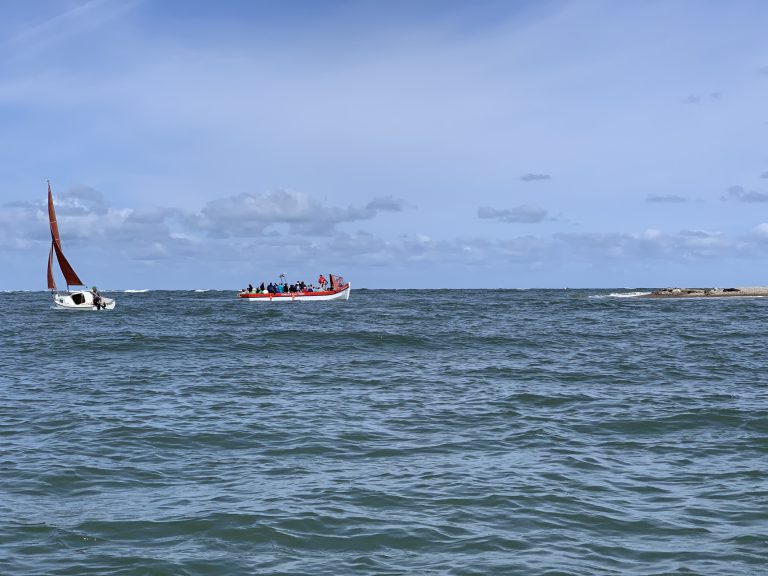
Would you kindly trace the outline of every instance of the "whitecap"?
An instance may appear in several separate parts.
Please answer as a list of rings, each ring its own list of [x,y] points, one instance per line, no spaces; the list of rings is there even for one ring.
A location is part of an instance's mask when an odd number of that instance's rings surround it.
[[[653,292],[641,291],[636,291],[634,292],[612,293],[605,295],[590,295],[589,298],[599,299],[610,298],[634,298],[649,295]]]
[[[149,291],[149,289],[128,289],[123,291],[125,292],[123,293],[145,293]]]

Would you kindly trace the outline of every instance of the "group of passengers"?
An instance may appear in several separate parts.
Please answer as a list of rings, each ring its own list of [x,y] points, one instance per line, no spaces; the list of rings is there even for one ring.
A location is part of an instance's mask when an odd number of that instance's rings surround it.
[[[266,285],[263,281],[256,289],[250,282],[246,291],[249,293],[264,294],[274,294],[289,293],[294,294],[321,291],[325,290],[328,283],[324,276],[320,275],[318,279],[319,286],[315,286],[311,284],[306,284],[303,280],[289,285],[282,276],[281,281],[276,283],[270,282]]]

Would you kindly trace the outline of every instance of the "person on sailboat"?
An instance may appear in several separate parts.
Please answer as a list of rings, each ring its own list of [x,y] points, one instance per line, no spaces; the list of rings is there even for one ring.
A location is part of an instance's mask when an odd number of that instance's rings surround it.
[[[94,306],[98,309],[106,308],[106,304],[103,304],[101,295],[100,294],[95,286],[92,287],[93,302]]]

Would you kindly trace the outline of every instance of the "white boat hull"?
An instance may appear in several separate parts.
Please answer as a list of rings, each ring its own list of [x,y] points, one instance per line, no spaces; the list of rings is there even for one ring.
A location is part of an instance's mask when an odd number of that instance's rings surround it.
[[[110,310],[115,309],[116,301],[113,299],[102,297],[102,308],[98,308],[94,305],[93,298],[93,294],[89,291],[76,291],[68,293],[55,293],[53,296],[54,307],[58,309],[77,310],[94,310],[103,309]]]
[[[239,293],[239,297],[253,302],[283,302],[306,301],[320,301],[343,300],[348,300],[351,292],[351,284],[347,284],[342,290],[336,291],[312,292],[284,293],[268,294],[243,292]]]

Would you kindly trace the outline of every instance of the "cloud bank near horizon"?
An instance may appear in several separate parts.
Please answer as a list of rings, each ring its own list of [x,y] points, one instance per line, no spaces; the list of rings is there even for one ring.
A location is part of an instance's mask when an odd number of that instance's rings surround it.
[[[111,206],[101,193],[90,187],[77,187],[54,197],[65,250],[76,261],[109,258],[117,268],[155,275],[158,269],[174,269],[186,261],[203,269],[212,263],[225,264],[240,275],[256,260],[260,270],[340,267],[364,270],[381,270],[370,276],[386,275],[386,269],[401,274],[406,270],[442,268],[471,271],[507,267],[535,270],[561,269],[579,263],[587,269],[618,268],[654,262],[700,264],[713,263],[722,258],[751,261],[768,259],[768,221],[735,235],[716,230],[684,229],[674,232],[650,229],[633,232],[562,232],[516,235],[499,238],[462,234],[437,239],[423,234],[400,234],[390,239],[363,230],[360,225],[385,213],[402,213],[405,202],[394,197],[375,198],[362,205],[342,207],[326,204],[304,193],[282,190],[259,193],[247,193],[211,200],[199,212],[163,207],[135,209]],[[10,249],[36,261],[43,261],[49,240],[45,199],[7,203],[0,211],[0,247],[5,251]],[[542,221],[547,211],[517,207],[521,210],[478,209],[478,216],[500,222],[529,224]]]

